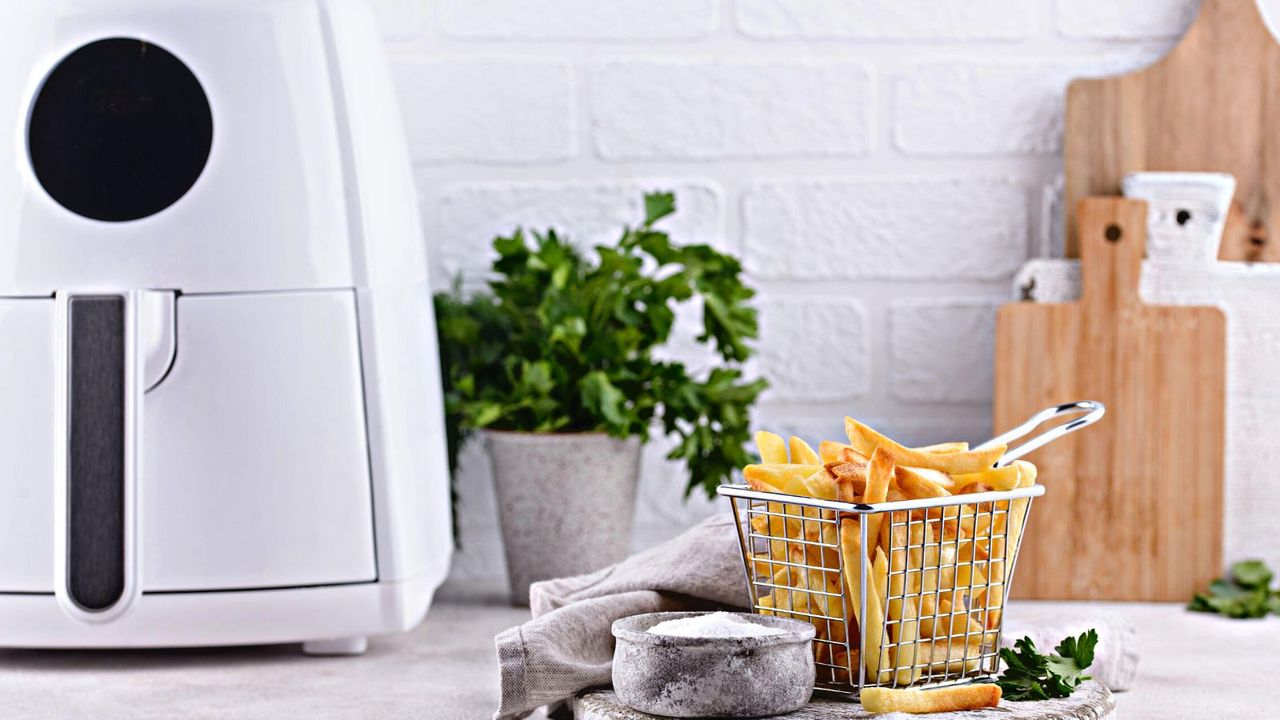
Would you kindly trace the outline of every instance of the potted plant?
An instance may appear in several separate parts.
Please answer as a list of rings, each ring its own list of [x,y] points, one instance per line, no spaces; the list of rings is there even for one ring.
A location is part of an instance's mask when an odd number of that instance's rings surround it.
[[[481,430],[492,461],[513,601],[526,605],[531,581],[591,571],[622,559],[629,550],[641,447],[656,430],[677,440],[668,458],[685,462],[689,475],[686,495],[699,487],[709,493],[751,459],[747,450],[749,409],[767,383],[745,379],[740,365],[753,353],[747,342],[757,337],[757,312],[747,303],[755,292],[742,281],[739,261],[706,245],[677,245],[655,224],[676,210],[672,193],[654,193],[644,197],[644,222],[625,230],[617,244],[585,253],[552,230],[496,238],[493,275],[482,292],[464,293],[460,283],[435,298],[452,468],[464,440]],[[683,363],[654,357],[672,337],[678,304],[701,305],[702,331],[696,340],[713,348],[723,363],[696,377]]]

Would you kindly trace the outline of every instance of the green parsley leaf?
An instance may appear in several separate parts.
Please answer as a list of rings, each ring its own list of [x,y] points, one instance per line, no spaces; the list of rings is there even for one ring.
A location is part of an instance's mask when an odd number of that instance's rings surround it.
[[[1247,589],[1267,588],[1273,577],[1272,571],[1260,560],[1253,559],[1236,562],[1231,569],[1233,578],[1236,584]]]
[[[1098,638],[1096,630],[1091,629],[1077,637],[1067,637],[1055,647],[1056,654],[1044,655],[1039,653],[1029,636],[1016,640],[1014,649],[1003,648],[998,652],[1005,665],[1005,670],[996,682],[1001,687],[1004,699],[1015,701],[1028,701],[1067,697],[1083,682],[1092,677],[1084,673],[1094,661],[1094,652]]]
[[[1230,579],[1219,578],[1213,581],[1206,592],[1197,593],[1188,605],[1188,610],[1220,614],[1237,619],[1252,619],[1265,617],[1269,613],[1280,615],[1280,591],[1272,591],[1269,586],[1274,576],[1271,570],[1261,560],[1251,559],[1237,562],[1231,566]]]

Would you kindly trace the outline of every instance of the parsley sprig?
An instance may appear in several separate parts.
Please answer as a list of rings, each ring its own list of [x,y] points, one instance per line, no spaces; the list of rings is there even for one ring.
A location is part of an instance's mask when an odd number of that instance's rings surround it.
[[[1274,574],[1262,560],[1251,559],[1238,562],[1232,565],[1230,579],[1219,578],[1213,581],[1206,592],[1196,593],[1188,607],[1193,611],[1216,613],[1239,619],[1264,617],[1269,613],[1280,615],[1280,589],[1275,590],[1269,589]]]
[[[1077,637],[1067,637],[1055,647],[1056,654],[1040,654],[1029,636],[1015,641],[1015,649],[1002,648],[999,654],[1007,667],[996,682],[1001,687],[1004,699],[1015,701],[1029,701],[1068,697],[1083,681],[1091,679],[1085,672],[1093,662],[1095,648],[1098,638],[1096,630],[1091,629]]]

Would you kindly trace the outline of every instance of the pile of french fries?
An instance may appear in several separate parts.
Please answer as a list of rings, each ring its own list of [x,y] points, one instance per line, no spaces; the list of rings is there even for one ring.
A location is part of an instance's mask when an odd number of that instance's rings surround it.
[[[829,670],[833,684],[856,684],[859,663],[865,668],[865,684],[903,687],[924,680],[951,679],[977,673],[985,659],[994,659],[1009,564],[1021,538],[1028,499],[991,500],[902,511],[857,514],[787,503],[785,495],[868,504],[1024,488],[1036,483],[1036,466],[1024,461],[993,467],[1008,448],[998,445],[970,449],[967,443],[949,443],[917,448],[905,447],[852,418],[845,418],[847,443],[823,441],[816,452],[801,439],[760,432],[755,436],[762,462],[743,469],[750,489],[779,495],[778,502],[759,503],[749,514],[755,543],[748,559],[756,579],[758,612],[811,621],[819,633],[814,645],[817,662]],[[862,576],[864,562],[867,591],[863,618]]]

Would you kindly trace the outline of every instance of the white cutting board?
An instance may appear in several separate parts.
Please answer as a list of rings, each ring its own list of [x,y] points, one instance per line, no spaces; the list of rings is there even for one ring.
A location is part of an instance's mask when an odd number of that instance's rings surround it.
[[[1253,556],[1265,560],[1272,568],[1280,568],[1280,265],[1265,263],[1216,262],[1202,264],[1168,261],[1152,251],[1142,266],[1139,293],[1145,303],[1163,305],[1217,305],[1227,314],[1228,338],[1224,544],[1223,557],[1227,563]],[[1080,298],[1080,269],[1078,260],[1037,259],[1025,264],[1014,279],[1013,298],[1042,302],[1070,302]]]

